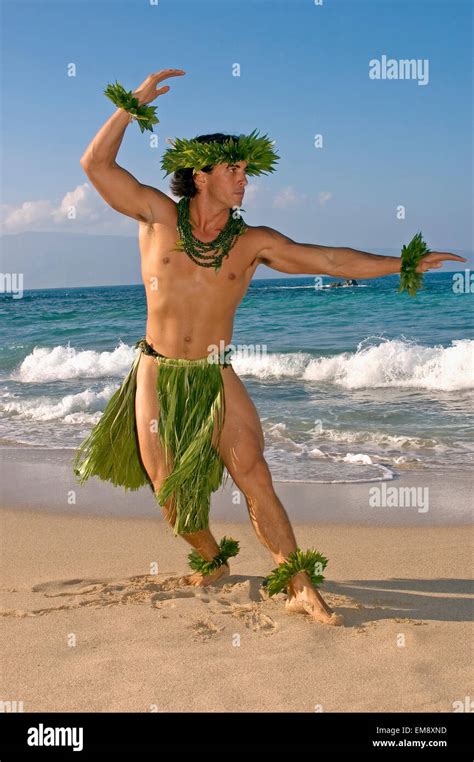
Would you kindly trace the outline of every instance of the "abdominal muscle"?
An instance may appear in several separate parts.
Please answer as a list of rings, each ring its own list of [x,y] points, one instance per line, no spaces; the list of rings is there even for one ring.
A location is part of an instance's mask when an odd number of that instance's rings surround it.
[[[148,342],[155,350],[168,357],[175,357],[189,359],[194,359],[208,356],[214,349],[214,344],[219,348],[224,347],[232,341],[233,316],[224,318],[211,309],[200,308],[192,309],[188,307],[184,312],[181,308],[174,309],[172,315],[161,309],[149,309],[146,327],[146,338]]]

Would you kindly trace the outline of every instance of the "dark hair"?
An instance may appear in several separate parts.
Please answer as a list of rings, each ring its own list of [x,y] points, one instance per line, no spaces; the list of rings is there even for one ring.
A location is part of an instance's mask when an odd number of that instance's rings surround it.
[[[193,176],[193,168],[183,168],[175,171],[170,182],[170,189],[173,194],[178,197],[183,197],[192,198],[198,193]],[[231,137],[234,141],[238,141],[238,136],[228,135],[221,133],[214,133],[216,134],[200,135],[193,139],[201,143],[208,143],[214,141],[222,144]],[[213,167],[211,164],[202,168],[202,171],[211,172]]]

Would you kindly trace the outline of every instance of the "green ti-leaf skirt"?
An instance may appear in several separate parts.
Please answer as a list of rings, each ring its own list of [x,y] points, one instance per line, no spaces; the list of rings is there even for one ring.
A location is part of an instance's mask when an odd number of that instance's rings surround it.
[[[136,379],[141,352],[139,352],[122,384],[109,401],[100,420],[79,447],[74,458],[73,469],[78,482],[83,485],[92,475],[128,490],[136,490],[145,485],[150,487],[158,503],[162,506],[173,496],[172,504],[177,513],[173,529],[175,535],[195,532],[207,528],[209,523],[210,497],[227,479],[228,474],[224,477],[224,464],[217,450],[225,416],[224,387],[220,369],[221,363],[209,362],[207,357],[195,359],[169,358],[160,355],[156,357],[158,368],[156,390],[160,411],[156,429],[164,452],[168,475],[157,493],[141,460],[135,414]],[[136,344],[143,351],[151,348],[143,339]],[[212,441],[215,420],[217,424],[215,442]]]

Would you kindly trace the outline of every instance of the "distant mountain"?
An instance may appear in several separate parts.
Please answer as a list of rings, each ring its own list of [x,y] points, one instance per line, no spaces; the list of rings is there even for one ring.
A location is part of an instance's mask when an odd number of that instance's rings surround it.
[[[137,238],[114,235],[91,235],[78,233],[46,232],[24,232],[24,233],[0,236],[0,268],[3,273],[23,273],[23,289],[105,285],[122,285],[141,283],[139,250]]]

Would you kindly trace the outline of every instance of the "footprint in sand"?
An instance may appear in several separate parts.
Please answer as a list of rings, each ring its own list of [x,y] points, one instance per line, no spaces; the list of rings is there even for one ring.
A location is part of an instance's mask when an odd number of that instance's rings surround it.
[[[217,587],[209,586],[205,588],[182,585],[182,577],[161,574],[157,575],[140,575],[119,579],[89,579],[77,578],[66,580],[57,580],[40,583],[30,587],[2,589],[3,599],[7,605],[0,609],[0,616],[18,618],[40,616],[84,607],[103,608],[114,606],[137,604],[148,604],[155,608],[174,608],[181,599],[195,599],[206,605],[212,605],[224,593],[228,599],[229,604],[248,604],[256,599],[256,580],[237,578],[237,582]]]
[[[220,615],[224,615],[229,614],[238,619],[248,628],[255,632],[259,632],[263,634],[273,634],[278,628],[277,622],[262,610],[263,602],[254,600],[250,580],[232,585],[228,584],[218,592],[227,594],[216,596],[210,603],[209,609],[213,614]]]
[[[278,628],[278,623],[269,616],[261,611],[259,611],[258,604],[253,603],[246,605],[239,605],[233,604],[231,614],[236,618],[243,622],[248,629],[270,635],[275,633]]]
[[[0,609],[0,615],[6,617],[24,617],[38,616],[85,607],[105,608],[113,606],[148,603],[155,608],[160,608],[162,604],[181,598],[195,597],[195,593],[189,589],[183,590],[179,584],[179,578],[166,575],[142,575],[118,580],[105,579],[77,579],[53,581],[41,583],[28,588],[3,590],[2,593],[9,593],[9,607]],[[63,599],[60,605],[52,604],[52,600]]]
[[[194,631],[195,637],[193,637],[193,640],[197,640],[208,641],[214,637],[217,633],[224,629],[224,626],[219,626],[213,622],[210,618],[206,619],[200,619],[195,622],[191,625],[191,629]]]
[[[162,609],[168,613],[175,608],[177,613],[185,611],[187,617],[200,612],[194,608],[193,598],[197,605],[205,606],[208,613],[217,617],[217,624],[210,619],[199,619],[192,625],[198,637],[207,640],[225,628],[219,620],[219,616],[228,614],[242,622],[245,627],[259,634],[274,634],[278,629],[278,623],[264,611],[276,602],[262,599],[260,593],[261,581],[258,577],[251,578],[235,577],[235,581],[228,581],[218,586],[195,587],[182,584],[182,577],[160,574],[156,575],[140,575],[118,579],[86,579],[80,578],[43,582],[28,588],[3,590],[4,598],[8,603],[8,608],[0,609],[0,616],[19,618],[41,616],[81,608],[106,608],[114,606],[147,604],[155,609]],[[190,601],[185,606],[184,598]]]

